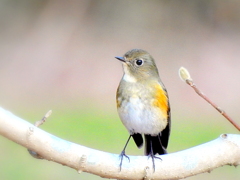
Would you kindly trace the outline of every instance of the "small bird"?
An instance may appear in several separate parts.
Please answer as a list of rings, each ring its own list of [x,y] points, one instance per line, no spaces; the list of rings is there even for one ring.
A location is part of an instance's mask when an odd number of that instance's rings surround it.
[[[142,135],[144,135],[145,143],[145,152],[144,154],[152,158],[153,168],[155,172],[155,165],[154,158],[161,159],[161,158],[154,155],[159,154],[167,154],[166,148],[167,149],[170,132],[171,121],[169,101],[167,92],[161,80],[153,57],[147,52],[141,49],[133,49],[125,53],[124,57],[114,57],[121,61],[123,65],[124,74],[118,87],[116,96],[117,108],[120,119],[130,134],[130,135],[120,155],[120,170],[121,170],[123,158],[126,157],[130,161],[129,157],[125,154],[125,150],[130,139],[133,138],[138,148],[141,148],[143,144],[143,139]]]

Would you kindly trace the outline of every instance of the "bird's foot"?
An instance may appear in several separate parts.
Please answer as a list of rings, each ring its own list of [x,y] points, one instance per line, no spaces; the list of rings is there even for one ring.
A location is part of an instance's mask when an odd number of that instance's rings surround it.
[[[130,158],[126,155],[124,149],[119,156],[120,160],[120,166],[119,164],[120,170],[121,171],[123,159],[125,156],[127,158],[130,163]]]
[[[162,162],[162,159],[161,158],[156,156],[152,153],[151,152],[148,156],[148,160],[151,156],[153,165],[153,170],[155,173],[155,163],[154,158],[157,159],[161,160]]]

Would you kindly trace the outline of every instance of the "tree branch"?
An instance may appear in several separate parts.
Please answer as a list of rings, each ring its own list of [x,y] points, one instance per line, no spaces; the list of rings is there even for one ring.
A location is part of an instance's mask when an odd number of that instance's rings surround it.
[[[53,161],[58,163],[75,169],[79,172],[87,172],[107,178],[128,179],[177,179],[184,178],[205,172],[209,172],[215,168],[225,165],[232,165],[236,166],[240,164],[240,135],[228,134],[222,134],[219,138],[204,144],[182,151],[161,156],[162,161],[156,159],[155,163],[156,167],[155,171],[153,174],[152,161],[145,156],[130,156],[130,162],[125,158],[123,162],[122,170],[119,172],[119,155],[100,151],[85,147],[59,138],[44,131],[22,119],[5,110],[0,107],[0,134],[5,137],[37,153],[46,160]]]
[[[228,114],[219,107],[211,100],[205,95],[204,94],[201,90],[197,88],[196,84],[194,84],[194,83],[190,75],[190,74],[186,68],[182,67],[179,70],[179,72],[180,78],[193,88],[196,93],[211,105],[231,123],[236,128],[240,131],[240,126],[231,118],[230,117]]]

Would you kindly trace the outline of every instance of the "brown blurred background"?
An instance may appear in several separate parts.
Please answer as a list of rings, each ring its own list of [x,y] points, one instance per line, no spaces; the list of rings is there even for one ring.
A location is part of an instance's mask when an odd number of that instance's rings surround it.
[[[41,118],[47,110],[52,109],[53,113],[49,121],[42,128],[65,139],[86,145],[90,147],[114,153],[120,153],[128,135],[117,115],[115,104],[115,92],[122,75],[121,63],[114,58],[133,48],[141,48],[147,50],[155,59],[158,66],[161,78],[168,89],[172,111],[172,133],[168,152],[175,152],[216,138],[222,133],[239,133],[222,116],[194,93],[192,89],[179,79],[178,70],[182,65],[188,69],[199,88],[228,113],[234,119],[240,123],[238,105],[240,101],[240,86],[238,82],[240,75],[240,1],[232,0],[166,0],[152,1],[134,0],[130,1],[102,0],[95,1],[91,0],[72,0],[68,1],[60,0],[24,0],[20,1],[10,0],[0,0],[0,105],[21,117],[33,122]],[[101,179],[101,178],[83,173],[79,175],[75,171],[49,162],[32,159],[22,147],[0,137],[0,142],[4,147],[0,152],[3,164],[6,169],[0,168],[0,174],[7,179]],[[235,179],[240,178],[239,168],[225,167],[215,170],[211,173],[189,178],[193,180],[202,179]],[[128,152],[133,155],[137,150],[137,155],[143,154],[133,144]],[[94,139],[100,125],[102,129],[100,133],[102,138]],[[65,130],[67,124],[71,128]],[[15,163],[14,168],[11,161]],[[16,153],[16,157],[11,156]]]

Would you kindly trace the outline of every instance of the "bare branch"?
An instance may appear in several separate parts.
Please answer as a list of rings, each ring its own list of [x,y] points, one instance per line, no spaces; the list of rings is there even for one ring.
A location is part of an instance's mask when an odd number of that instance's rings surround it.
[[[52,110],[49,110],[44,116],[41,120],[35,122],[34,124],[37,128],[38,127],[44,123],[48,117],[52,114]],[[34,151],[33,151],[29,149],[27,149],[31,156],[32,156],[37,159],[43,159],[43,157],[39,154]]]
[[[182,151],[165,155],[161,155],[161,160],[156,160],[156,168],[154,174],[153,172],[151,159],[149,159],[145,156],[130,156],[130,162],[126,159],[123,160],[122,170],[119,172],[119,155],[100,151],[89,148],[61,139],[38,128],[24,120],[1,108],[0,109],[0,134],[5,137],[41,155],[44,159],[58,163],[75,169],[79,172],[88,172],[102,177],[120,179],[173,179],[171,180],[184,178],[205,172],[209,172],[215,168],[225,165],[232,165],[236,166],[240,164],[240,135],[230,135],[224,134],[214,140],[204,144]]]
[[[52,110],[49,110],[44,116],[41,120],[35,122],[34,124],[37,128],[38,127],[44,123],[48,117],[52,114]]]
[[[196,93],[205,100],[211,105],[220,113],[233,125],[240,131],[240,126],[224,111],[213,102],[205,95],[204,96],[204,92],[203,94],[202,91],[197,88],[197,87],[194,83],[191,77],[190,78],[190,74],[186,68],[182,67],[179,70],[179,74],[180,78],[193,88]]]

